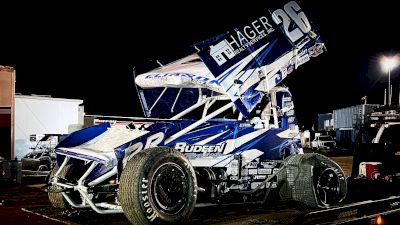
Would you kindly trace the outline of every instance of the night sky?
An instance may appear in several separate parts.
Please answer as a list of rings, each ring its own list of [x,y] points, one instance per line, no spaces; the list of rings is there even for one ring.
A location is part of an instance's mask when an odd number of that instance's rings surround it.
[[[37,2],[23,5],[0,3],[0,65],[7,65],[15,67],[17,71],[16,92],[24,94],[38,94],[56,97],[84,99],[86,114],[94,114],[131,116],[142,116],[132,76],[133,66],[157,59],[164,63],[175,60],[184,55],[186,49],[193,44],[254,20],[265,13],[272,1],[255,0],[240,3],[232,1],[221,2],[213,1],[188,1],[180,3],[145,1],[140,4],[110,4],[95,2],[85,5],[68,3],[46,4]],[[395,54],[400,52],[399,9],[393,1],[361,1],[357,4],[349,5],[349,1],[314,1],[304,0],[301,5],[307,16],[317,28],[326,45],[328,51],[300,67],[285,80],[284,84],[289,87],[293,95],[297,115],[301,126],[310,127],[312,119],[318,113],[332,112],[332,110],[362,103],[361,98],[367,94],[369,103],[383,103],[383,90],[387,85],[387,75],[383,73],[379,65],[379,57],[384,54]],[[395,84],[394,91],[394,101],[398,102],[397,91],[399,69],[392,70],[392,80]]]

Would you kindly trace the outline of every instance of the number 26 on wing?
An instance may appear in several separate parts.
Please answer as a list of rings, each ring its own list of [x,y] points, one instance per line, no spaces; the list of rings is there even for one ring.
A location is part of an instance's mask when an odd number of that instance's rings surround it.
[[[295,1],[291,1],[284,5],[284,10],[280,9],[275,10],[272,14],[272,18],[277,25],[283,23],[283,27],[285,34],[289,37],[290,41],[294,43],[311,31],[311,26],[304,12],[302,12],[300,7]],[[295,25],[295,28],[289,31],[292,21]]]

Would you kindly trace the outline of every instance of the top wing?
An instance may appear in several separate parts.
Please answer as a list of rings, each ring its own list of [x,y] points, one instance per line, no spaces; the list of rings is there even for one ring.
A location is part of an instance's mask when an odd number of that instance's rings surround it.
[[[138,75],[135,79],[136,84],[141,88],[154,90],[145,97],[145,90],[138,90],[146,116],[154,116],[158,111],[178,112],[197,102],[197,97],[193,94],[201,95],[201,87],[217,93],[228,95],[239,111],[246,117],[262,99],[264,95],[268,93],[299,66],[326,51],[324,44],[300,6],[296,1],[290,1],[285,4],[266,10],[265,14],[246,24],[221,35],[212,38],[195,45],[198,50],[197,54],[193,54],[162,67],[143,74]],[[185,89],[186,97],[180,97],[182,90],[165,92],[165,88],[176,88]],[[162,102],[164,106],[156,110],[158,102]],[[175,102],[186,101],[177,107]]]
[[[262,15],[255,20],[241,27],[236,28],[226,33],[205,41],[196,45],[200,50],[198,54],[202,60],[209,69],[219,84],[232,100],[243,115],[247,116],[266,93],[281,82],[289,74],[300,65],[306,62],[312,57],[316,57],[325,50],[324,44],[316,33],[312,25],[296,1],[291,1],[276,8],[265,11],[265,15]]]

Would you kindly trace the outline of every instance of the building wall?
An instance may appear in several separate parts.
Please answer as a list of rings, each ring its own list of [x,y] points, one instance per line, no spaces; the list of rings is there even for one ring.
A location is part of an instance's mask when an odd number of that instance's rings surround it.
[[[355,142],[356,130],[353,128],[349,129],[337,129],[336,132],[336,136],[337,146],[343,148],[350,148],[352,147],[354,142]]]
[[[360,126],[368,122],[368,117],[375,107],[380,106],[376,104],[364,104],[362,105],[358,105],[340,109],[333,111],[334,127],[336,131],[336,140],[338,145],[347,148],[352,148],[355,142],[356,136],[359,130]]]
[[[12,73],[8,72],[10,71],[2,70],[0,68],[0,107],[11,107],[12,103],[13,80]]]
[[[368,115],[374,110],[372,109],[379,105],[375,104],[364,104],[362,105],[358,105],[344,108],[335,110],[333,111],[334,129],[346,129],[356,127],[357,125],[361,125],[367,122],[368,118]]]
[[[81,114],[79,105],[84,102],[81,100],[77,100],[54,98],[34,96],[16,96],[15,101],[15,153],[18,158],[22,157],[30,151],[29,146],[29,136],[33,134],[67,134],[69,125],[72,124],[78,124],[81,120],[80,116]]]
[[[4,67],[0,65],[0,156],[8,160],[13,159],[14,157],[13,145],[14,125],[14,105],[15,81],[15,70],[10,67]]]
[[[333,129],[332,119],[333,117],[332,113],[328,113],[324,114],[318,114],[318,131],[328,131]]]

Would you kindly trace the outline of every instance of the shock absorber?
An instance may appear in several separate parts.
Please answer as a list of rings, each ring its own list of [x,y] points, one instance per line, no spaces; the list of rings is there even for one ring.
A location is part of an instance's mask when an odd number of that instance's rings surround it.
[[[238,177],[239,181],[241,179],[242,167],[242,156],[239,154],[238,154],[234,156],[234,159],[238,161]]]

